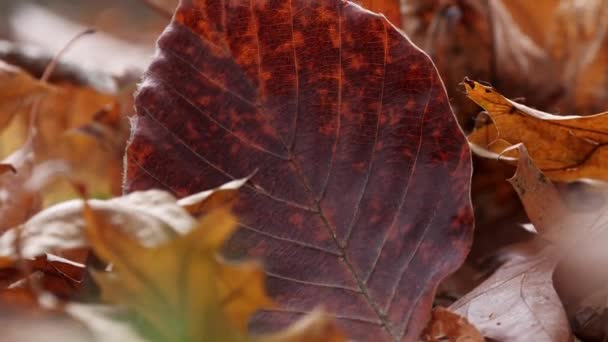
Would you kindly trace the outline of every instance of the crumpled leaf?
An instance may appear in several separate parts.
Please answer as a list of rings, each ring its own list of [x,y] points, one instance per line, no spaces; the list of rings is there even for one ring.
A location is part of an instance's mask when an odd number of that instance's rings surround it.
[[[384,341],[416,339],[428,320],[433,295],[438,282],[462,263],[471,242],[472,215],[469,201],[470,157],[439,78],[429,58],[382,17],[349,2],[334,0],[257,2],[236,1],[224,3],[200,0],[182,2],[169,26],[159,40],[159,50],[140,87],[136,102],[138,114],[132,121],[132,135],[126,158],[125,191],[153,188],[165,188],[182,197],[257,172],[241,192],[235,210],[241,227],[223,250],[228,256],[264,257],[270,293],[281,307],[257,313],[250,324],[255,331],[276,330],[322,304],[351,339]]]
[[[456,342],[485,342],[484,338],[475,327],[462,317],[442,307],[435,307],[433,310],[432,317],[422,335],[422,341],[427,342],[453,341]]]
[[[560,296],[573,329],[578,337],[591,340],[602,340],[604,335],[605,317],[604,312],[607,308],[605,285],[608,280],[607,266],[608,254],[605,247],[608,240],[608,232],[605,218],[608,206],[608,190],[603,183],[594,182],[574,183],[559,188],[546,178],[534,165],[528,157],[524,146],[518,146],[519,157],[518,170],[510,181],[516,189],[532,223],[527,225],[545,241],[550,241],[557,250],[558,265],[552,276],[555,288]]]
[[[451,306],[450,309],[466,318],[479,329],[484,336],[501,341],[572,341],[569,322],[561,300],[555,290],[553,282],[553,274],[557,264],[571,252],[580,253],[581,241],[590,237],[598,220],[598,216],[587,213],[576,214],[571,211],[554,185],[546,178],[529,157],[523,143],[510,148],[518,154],[517,171],[509,181],[516,190],[532,223],[529,229],[537,233],[540,246],[534,246],[532,252],[512,256],[489,278]],[[548,247],[546,241],[552,242]]]
[[[524,144],[537,167],[550,179],[560,181],[572,181],[584,178],[600,179],[604,180],[608,179],[608,161],[606,143],[608,143],[608,112],[589,116],[556,116],[533,109],[505,98],[493,88],[465,78],[465,85],[468,96],[487,111],[492,119],[492,123],[476,130],[469,135],[469,141],[493,152],[507,156],[514,156],[511,152],[503,153],[506,148],[520,143]]]
[[[246,341],[245,329],[249,318],[256,310],[273,305],[264,290],[264,273],[257,263],[248,261],[234,262],[224,260],[216,253],[236,227],[236,221],[226,208],[215,210],[204,216],[190,233],[159,247],[147,248],[111,224],[90,207],[85,205],[84,213],[87,224],[86,231],[94,251],[99,257],[113,266],[111,273],[97,273],[95,277],[102,290],[102,296],[109,302],[125,305],[144,320],[146,335],[156,341],[216,341]],[[282,335],[258,338],[260,342],[265,341],[285,342],[290,341],[344,341],[343,337],[323,318],[313,315],[301,323],[306,329],[297,326]]]
[[[249,178],[242,178],[212,189],[177,200],[169,193],[159,190],[136,192],[120,197],[104,200],[91,199],[88,204],[106,218],[119,225],[121,229],[147,247],[158,246],[190,231],[195,220],[189,213],[200,215],[216,209],[230,207],[237,197],[236,193]],[[13,227],[0,237],[0,267],[11,265],[19,256],[28,259],[49,253],[61,255],[61,251],[88,246],[84,233],[84,221],[82,217],[83,201],[78,199],[63,202],[48,208],[34,216],[20,227]],[[21,244],[20,252],[16,250],[18,236]]]
[[[102,215],[120,226],[123,231],[139,241],[146,246],[157,246],[189,231],[195,221],[185,210],[176,203],[176,199],[168,193],[158,190],[151,190],[142,192],[135,192],[125,196],[107,200],[89,200],[90,206],[94,208]],[[82,216],[83,200],[71,200],[48,208],[33,217],[24,224],[20,231],[18,227],[9,230],[0,237],[0,265],[11,265],[19,255],[15,249],[17,237],[20,233],[21,245],[21,257],[31,258],[48,253],[57,253],[58,251],[88,246],[84,234],[84,222]]]
[[[476,327],[484,336],[506,342],[513,341],[568,342],[572,341],[569,323],[560,300],[553,287],[552,278],[553,271],[557,263],[553,250],[549,249],[543,253],[531,258],[514,258],[503,265],[489,278],[468,294],[458,300],[449,309],[464,317]]]
[[[515,145],[518,155],[518,165],[515,174],[508,180],[518,194],[532,225],[532,230],[544,239],[559,244],[565,241],[570,243],[574,235],[579,235],[583,232],[572,228],[584,226],[590,220],[584,218],[585,214],[581,215],[575,213],[570,210],[556,187],[536,166],[529,156],[527,150],[523,144]]]

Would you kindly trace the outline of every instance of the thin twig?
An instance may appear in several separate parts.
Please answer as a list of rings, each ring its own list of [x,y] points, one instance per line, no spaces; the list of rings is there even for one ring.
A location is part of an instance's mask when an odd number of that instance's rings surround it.
[[[96,32],[96,30],[92,28],[88,28],[74,36],[71,40],[67,42],[63,48],[56,54],[48,64],[44,70],[40,80],[43,83],[47,83],[52,74],[59,63],[59,61],[61,58],[73,45],[76,42],[81,38],[88,35],[92,34]],[[35,137],[37,132],[36,127],[37,119],[39,111],[40,103],[40,98],[37,98],[32,104],[29,118],[30,122],[28,136],[28,141],[25,143],[32,143]]]
[[[17,256],[17,260],[16,264],[18,268],[26,278],[27,284],[32,292],[38,294],[42,293],[42,287],[38,279],[29,276],[33,271],[30,265],[23,256],[23,238],[22,234],[25,227],[24,224],[17,228],[15,243],[15,251]],[[75,36],[54,56],[45,69],[40,79],[41,83],[46,83],[51,76],[57,65],[60,59],[73,45],[77,41],[84,36],[95,33],[95,29],[86,29]],[[33,148],[33,144],[37,133],[36,123],[41,101],[41,98],[36,98],[31,105],[30,113],[30,119],[28,137],[25,145],[30,144],[29,148]]]

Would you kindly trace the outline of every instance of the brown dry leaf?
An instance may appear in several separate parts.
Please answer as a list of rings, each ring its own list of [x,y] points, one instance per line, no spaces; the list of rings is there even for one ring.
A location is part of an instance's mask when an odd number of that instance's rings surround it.
[[[543,0],[539,1],[517,0],[403,0],[404,29],[418,45],[431,55],[447,85],[462,123],[470,127],[474,110],[450,84],[455,84],[466,75],[473,78],[489,81],[503,89],[509,97],[525,97],[528,104],[548,110],[586,114],[602,111],[608,98],[608,2],[601,0]]]
[[[527,150],[523,144],[513,146],[517,147],[518,159],[518,165],[515,174],[508,180],[516,191],[532,224],[529,228],[539,235],[543,238],[557,244],[564,242],[570,242],[573,234],[581,234],[581,231],[574,231],[573,227],[579,227],[589,220],[585,219],[585,215],[576,214],[570,210],[555,186],[536,166],[529,156]]]
[[[0,164],[0,175],[4,174],[5,172],[9,172],[9,171],[15,174],[17,173],[17,171],[13,165],[4,163],[5,164]]]
[[[554,94],[559,85],[546,84],[542,77],[531,78],[526,76],[533,71],[541,75],[554,75],[555,66],[547,61],[547,55],[538,44],[527,36],[517,24],[503,1],[469,0],[460,1],[452,0],[404,0],[402,7],[404,29],[416,44],[429,54],[437,66],[451,98],[460,122],[467,129],[473,124],[472,114],[478,111],[461,93],[455,85],[466,76],[493,82],[517,91],[513,96],[528,96],[532,103],[541,103]]]
[[[607,321],[604,313],[607,309],[606,283],[608,279],[608,254],[605,247],[608,240],[608,230],[606,230],[606,216],[608,205],[608,190],[604,184],[586,182],[557,187],[542,174],[528,157],[524,146],[518,146],[519,155],[518,170],[510,181],[516,189],[532,223],[528,228],[539,234],[542,239],[550,241],[558,250],[560,256],[557,268],[553,275],[554,286],[561,298],[576,335],[591,340],[602,340],[605,333],[603,327]]]
[[[239,189],[249,181],[250,177],[245,177],[247,178],[238,179],[224,184],[217,188],[205,191],[179,199],[177,203],[193,215],[201,215],[212,211],[219,208],[228,206],[233,203],[237,196]]]
[[[454,341],[452,342],[484,342],[485,340],[479,331],[470,323],[464,318],[443,307],[436,307],[433,310],[431,319],[422,335],[422,341],[427,342]]]
[[[509,181],[516,190],[532,223],[528,228],[538,234],[539,238],[521,247],[532,247],[532,251],[510,255],[510,259],[497,270],[493,275],[451,306],[450,309],[466,318],[479,329],[484,336],[501,341],[572,341],[572,336],[567,316],[561,301],[554,288],[553,275],[556,266],[562,258],[573,251],[580,253],[580,241],[590,236],[591,228],[598,219],[597,215],[582,214],[573,213],[556,188],[539,170],[530,159],[524,146],[520,144],[510,148],[519,155],[517,171]],[[553,245],[547,246],[540,238],[550,241]]]
[[[559,72],[556,76],[561,77],[561,83],[567,90],[564,95],[556,105],[560,108],[571,109],[579,113],[589,114],[605,110],[605,105],[608,100],[608,31],[608,2],[601,0],[589,0],[585,1],[571,0],[561,0],[556,8],[554,17],[551,23],[547,25],[548,29],[545,49],[549,51],[558,64]]]
[[[237,197],[236,193],[250,178],[242,178],[225,184],[215,189],[204,191],[178,200],[168,192],[157,190],[134,192],[127,195],[106,200],[89,199],[88,204],[107,220],[119,225],[121,230],[148,247],[155,247],[165,243],[180,235],[188,234],[196,220],[189,214],[203,214],[218,208],[228,208]],[[0,237],[0,267],[11,266],[19,256],[28,259],[48,253],[59,254],[61,250],[66,250],[89,246],[84,237],[83,201],[78,199],[63,202],[47,208],[30,219],[20,228],[15,226]],[[19,254],[16,249],[16,240],[19,235],[22,247]]]
[[[71,168],[70,178],[85,184],[94,197],[105,198],[120,195],[122,191],[122,172],[123,156],[129,131],[127,119],[121,112],[121,107],[117,101],[112,107],[99,110],[94,116],[91,121],[79,127],[63,132],[56,141],[56,145],[52,150],[48,150],[47,159],[59,159],[68,164]],[[45,204],[57,203],[74,197],[70,184],[60,184],[51,189],[48,189],[45,198]]]
[[[476,106],[466,99],[464,95],[458,91],[456,86],[465,76],[489,80],[494,68],[492,61],[492,33],[487,22],[488,10],[484,3],[477,1],[466,1],[457,3],[423,0],[405,0],[402,7],[403,27],[413,41],[430,55],[438,69],[443,80],[460,123],[464,127],[469,127],[471,123],[470,113],[476,111]]]
[[[537,166],[549,179],[560,181],[572,181],[584,178],[607,180],[608,176],[608,112],[589,116],[558,116],[539,111],[507,99],[493,88],[465,78],[465,86],[468,96],[487,111],[493,122],[469,134],[469,141],[493,152],[507,156],[516,156],[514,151],[503,153],[505,149],[516,144],[523,143]]]
[[[19,148],[27,138],[28,134],[31,109],[35,101],[38,113],[35,125],[38,133],[32,143],[32,149],[35,153],[34,162],[38,164],[51,160],[61,159],[70,165],[72,178],[76,178],[85,183],[93,194],[107,197],[120,194],[122,155],[128,135],[128,122],[121,116],[119,103],[122,99],[114,95],[102,93],[94,89],[65,82],[58,84],[49,84],[35,79],[22,69],[3,63],[0,67],[0,89],[9,89],[0,99],[0,154],[4,155]],[[65,187],[48,189],[44,201],[47,205],[73,196]]]
[[[179,235],[186,234],[191,228],[195,221],[182,207],[178,205],[175,198],[167,192],[156,190],[149,190],[107,200],[90,200],[89,205],[95,209],[98,214],[120,226],[123,232],[136,239],[145,246],[157,246],[167,242]],[[58,254],[59,251],[88,246],[83,232],[85,224],[82,217],[83,204],[82,200],[71,200],[48,208],[33,217],[24,224],[19,232],[19,227],[12,228],[0,237],[0,266],[12,265],[19,255],[24,258],[31,258],[48,253]],[[20,235],[22,249],[20,255],[16,250],[16,239]]]
[[[39,193],[34,190],[28,189],[25,185],[30,178],[34,171],[35,166],[34,161],[35,157],[32,146],[32,142],[30,139],[26,144],[6,158],[2,163],[15,172],[3,172],[0,176],[0,234],[10,228],[18,225],[24,222],[41,208],[42,203],[42,199]]]
[[[10,65],[0,60],[0,130],[5,128],[17,112],[39,96],[46,93],[51,90],[48,86],[37,80],[17,67]]]
[[[273,306],[264,291],[264,273],[257,263],[248,261],[236,262],[225,261],[217,253],[225,241],[236,228],[236,221],[227,209],[217,209],[204,216],[190,233],[159,247],[147,248],[109,222],[86,204],[84,211],[87,224],[86,231],[94,251],[100,258],[113,265],[113,272],[95,274],[103,296],[109,302],[125,305],[142,318],[148,336],[154,341],[201,341],[205,340],[248,341],[245,330],[249,318],[257,309]],[[283,338],[263,337],[259,341],[344,341],[343,337],[323,319],[308,317],[305,330],[297,327]],[[293,335],[293,331],[302,331],[299,335]]]
[[[37,152],[43,156],[47,150],[52,151],[58,135],[71,128],[76,128],[90,122],[98,111],[107,106],[112,106],[116,100],[114,96],[101,93],[93,89],[69,84],[56,85],[46,84],[33,78],[25,71],[14,66],[7,65],[3,62],[0,74],[5,73],[9,70],[11,76],[7,78],[7,82],[0,83],[0,89],[23,89],[17,93],[9,92],[0,99],[0,109],[7,108],[6,112],[0,111],[0,117],[9,117],[6,123],[11,122],[4,132],[0,136],[1,148],[4,155],[16,149],[25,142],[29,125],[29,105],[35,97],[40,100],[38,123],[39,135],[39,141],[37,141]],[[1,77],[0,81],[4,81]]]
[[[449,309],[461,315],[477,327],[484,336],[504,342],[514,341],[563,342],[571,342],[572,338],[567,317],[560,300],[553,287],[552,275],[557,262],[552,249],[548,249],[533,258],[514,258],[503,265],[489,278],[471,292],[454,303]]]

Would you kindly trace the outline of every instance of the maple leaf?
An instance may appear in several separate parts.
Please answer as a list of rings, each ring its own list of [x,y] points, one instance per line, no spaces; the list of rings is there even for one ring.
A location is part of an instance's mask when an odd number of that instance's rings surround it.
[[[558,116],[545,113],[507,99],[490,86],[483,85],[477,82],[466,79],[464,83],[468,96],[487,111],[493,122],[474,131],[468,137],[470,142],[497,154],[512,157],[515,151],[503,153],[508,148],[519,143],[523,143],[537,166],[549,179],[561,181],[571,181],[583,178],[608,179],[606,160],[608,137],[608,114],[604,113],[588,116]]]
[[[147,248],[100,216],[86,204],[83,211],[87,223],[86,232],[93,249],[98,256],[112,265],[113,271],[109,273],[96,273],[95,277],[101,288],[103,297],[109,302],[125,305],[144,319],[146,330],[151,331],[152,340],[171,341],[202,341],[206,340],[239,341],[249,340],[244,333],[249,316],[260,308],[272,306],[271,302],[264,292],[264,273],[256,262],[230,262],[222,259],[217,253],[220,247],[236,227],[235,220],[226,208],[214,210],[204,216],[190,233],[159,247]],[[312,315],[291,330],[276,336],[260,337],[255,341],[264,342],[317,341],[343,341],[342,337],[323,316],[317,313]]]
[[[471,242],[472,217],[469,199],[470,155],[432,62],[386,19],[351,3],[336,0],[259,2],[236,1],[224,4],[200,0],[182,2],[171,25],[159,39],[159,54],[147,71],[136,99],[137,112],[127,156],[125,191],[161,187],[182,196],[257,172],[241,192],[235,208],[240,227],[223,251],[230,256],[262,257],[268,277],[269,292],[281,307],[256,313],[251,324],[255,331],[269,331],[288,324],[322,303],[352,339],[399,340],[416,339],[427,322],[433,295],[438,282],[462,263]]]

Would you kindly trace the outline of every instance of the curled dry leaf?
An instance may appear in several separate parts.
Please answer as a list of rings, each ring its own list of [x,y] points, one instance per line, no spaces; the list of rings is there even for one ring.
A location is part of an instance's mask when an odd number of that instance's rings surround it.
[[[236,191],[247,182],[248,178],[243,178],[223,185],[215,189],[205,191],[177,201],[171,194],[158,190],[138,192],[107,200],[88,200],[89,205],[106,218],[119,225],[122,230],[146,246],[157,246],[189,231],[195,221],[188,211],[198,214],[205,213],[215,209],[229,207],[236,197]],[[18,256],[26,258],[33,258],[49,253],[60,253],[61,251],[89,246],[83,234],[84,222],[82,218],[83,200],[70,200],[48,208],[33,217],[20,227],[13,227],[0,237],[0,266],[12,265]],[[20,239],[21,254],[17,254],[16,243],[18,235]]]
[[[464,318],[442,307],[435,307],[433,310],[431,319],[422,335],[421,340],[425,342],[438,342],[442,341],[465,342],[485,342],[484,338],[476,328]]]
[[[564,242],[570,242],[572,234],[581,234],[581,232],[572,228],[579,227],[583,224],[581,215],[575,215],[567,206],[558,190],[554,185],[536,166],[529,156],[527,150],[523,144],[513,145],[517,148],[518,156],[517,169],[514,175],[508,180],[516,191],[533,226],[533,230],[543,238],[557,244]]]
[[[486,337],[506,342],[513,341],[566,342],[573,341],[568,320],[560,299],[553,288],[552,275],[558,260],[554,256],[555,251],[549,248],[542,253],[531,258],[514,258],[503,265],[489,278],[468,294],[458,300],[449,309],[462,316],[470,322]]]
[[[187,233],[192,227],[194,220],[183,208],[176,203],[176,199],[168,193],[158,190],[150,190],[143,192],[135,192],[125,196],[108,200],[89,200],[90,205],[102,215],[120,226],[123,231],[147,246],[155,246],[164,243],[181,234]],[[84,247],[88,245],[83,234],[84,224],[82,216],[83,200],[71,200],[48,208],[33,217],[24,224],[22,228],[14,227],[0,237],[0,265],[11,265],[19,255],[16,250],[16,240],[20,233],[21,245],[21,256],[25,258],[31,258],[48,253],[57,253],[62,250]]]
[[[608,256],[605,246],[608,240],[608,230],[606,230],[606,216],[608,205],[608,190],[604,184],[590,183],[572,184],[560,190],[538,170],[528,156],[524,147],[520,145],[518,149],[519,159],[517,172],[510,181],[517,191],[534,228],[540,237],[551,242],[556,250],[559,263],[553,277],[555,287],[565,305],[566,311],[576,333],[581,337],[596,336],[600,341],[604,333],[602,329],[603,313],[606,308],[605,286],[608,276],[606,272]],[[589,295],[600,292],[600,296]]]
[[[126,305],[132,312],[141,317],[147,336],[155,341],[247,341],[246,328],[249,318],[256,310],[273,305],[264,290],[264,273],[256,262],[228,262],[218,255],[219,249],[236,228],[236,221],[226,209],[216,209],[204,216],[190,233],[159,247],[149,248],[144,246],[100,215],[89,206],[85,205],[86,232],[94,252],[103,260],[113,265],[112,273],[97,273],[95,277],[102,290],[102,296],[109,302]],[[345,341],[342,336],[328,319],[317,312],[280,335],[259,337],[255,341],[264,342]]]
[[[250,177],[246,177],[246,178],[234,180],[224,184],[219,187],[179,199],[177,203],[193,215],[202,215],[216,209],[232,205],[236,199],[239,189],[249,181]]]
[[[234,209],[241,226],[223,250],[227,255],[263,258],[267,269],[269,292],[282,308],[262,310],[252,318],[252,330],[265,332],[281,328],[322,304],[351,339],[385,341],[416,339],[427,322],[436,285],[461,264],[471,244],[472,218],[469,196],[471,170],[469,150],[449,106],[445,90],[430,59],[386,19],[349,2],[338,0],[251,2],[241,0],[226,2],[196,0],[181,2],[172,22],[158,41],[159,50],[138,91],[131,141],[127,151],[125,187],[126,191],[161,187],[182,196],[257,172],[241,192]]]
[[[556,116],[533,109],[505,98],[493,88],[465,78],[465,85],[468,96],[487,111],[492,120],[490,124],[477,129],[469,135],[469,141],[495,153],[513,156],[512,152],[502,153],[505,149],[520,143],[525,145],[531,158],[539,169],[550,179],[561,181],[572,181],[584,178],[608,180],[608,112],[589,116]]]
[[[553,275],[556,265],[562,260],[581,260],[577,256],[581,254],[585,255],[590,248],[589,241],[597,238],[598,229],[604,224],[603,218],[606,209],[594,210],[590,208],[580,211],[573,210],[564,197],[552,183],[535,165],[523,144],[518,144],[509,149],[518,155],[517,170],[514,176],[509,180],[517,192],[537,234],[545,241],[550,241],[552,245],[539,252],[535,252],[513,257],[503,265],[488,279],[471,292],[454,303],[450,308],[470,320],[485,336],[502,341],[532,340],[537,341],[571,341],[572,337],[566,313],[554,288]]]

